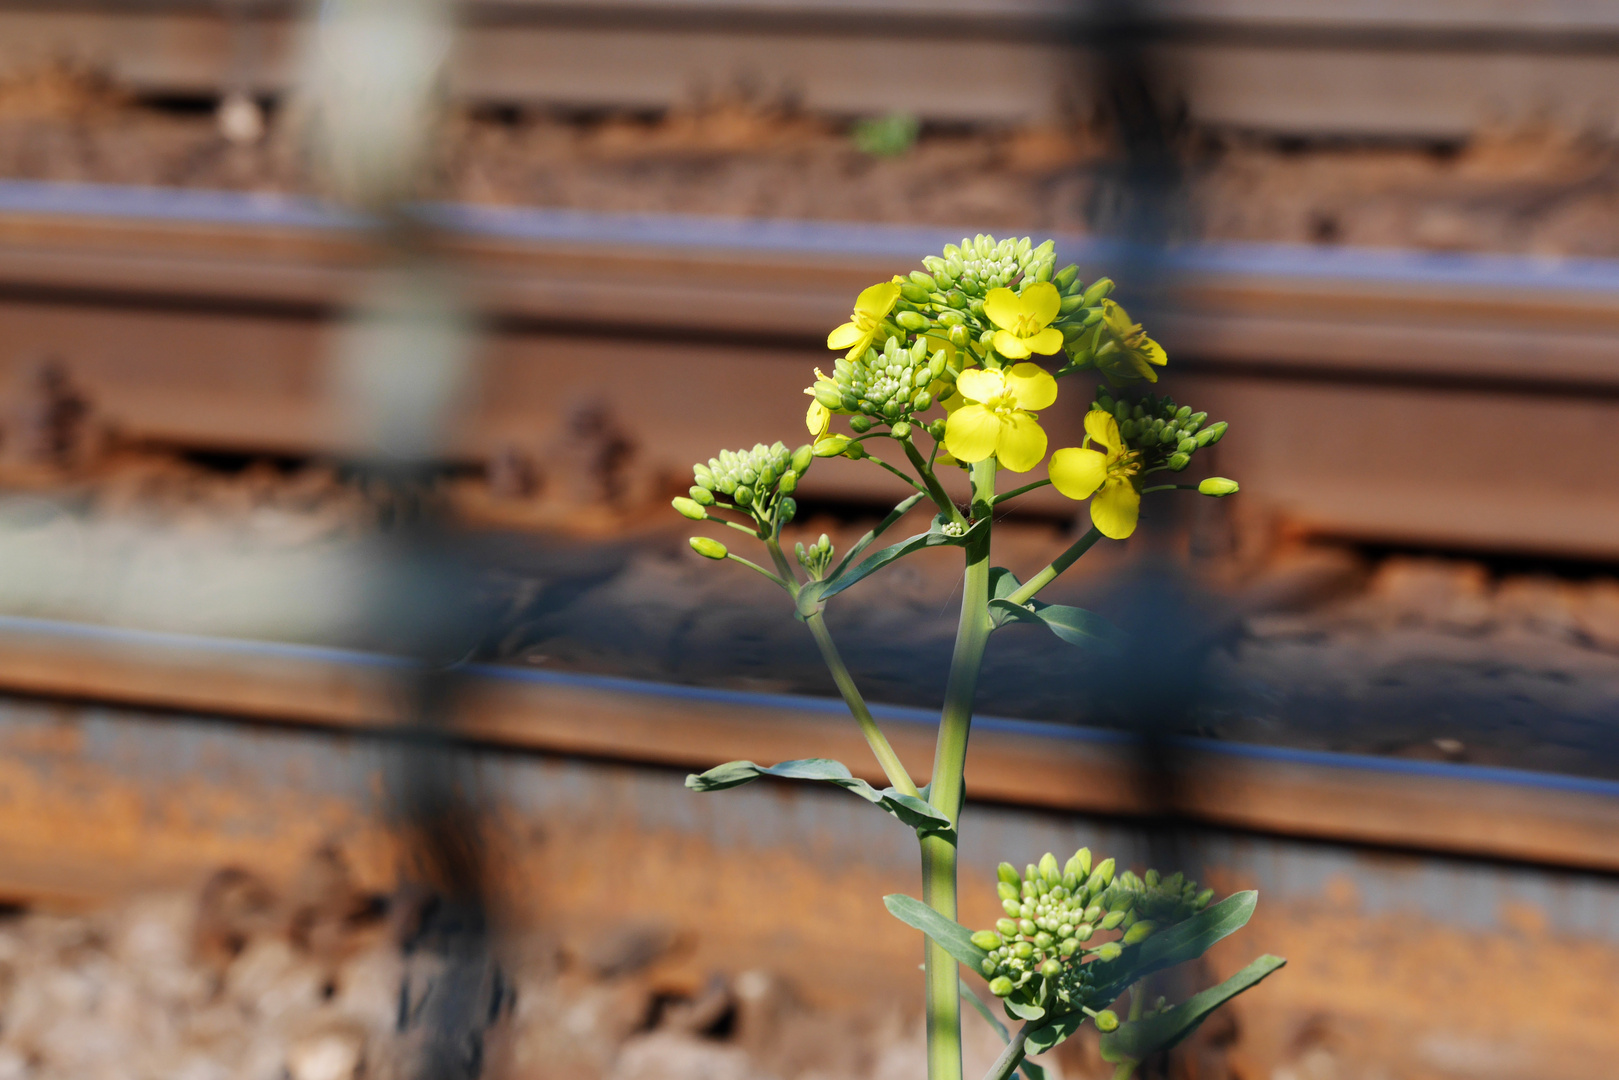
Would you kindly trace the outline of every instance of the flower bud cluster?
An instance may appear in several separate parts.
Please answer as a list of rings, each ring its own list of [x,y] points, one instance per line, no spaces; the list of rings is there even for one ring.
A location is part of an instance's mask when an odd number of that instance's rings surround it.
[[[928,299],[926,292],[958,290],[969,297],[981,298],[991,289],[1010,286],[1014,281],[1050,281],[1054,266],[1054,242],[1049,240],[1035,247],[1029,238],[997,240],[981,233],[972,239],[963,239],[960,245],[946,244],[942,256],[927,256],[922,260],[933,280],[927,284],[924,294],[918,298],[913,291],[902,289],[902,297],[913,302]],[[911,281],[919,286],[924,284],[913,273]]]
[[[1126,947],[1145,940],[1159,929],[1180,922],[1208,906],[1213,890],[1202,890],[1178,872],[1166,878],[1151,870],[1141,877],[1127,870],[1115,875],[1115,862],[1111,857],[1093,866],[1090,849],[1080,849],[1061,868],[1050,852],[1021,872],[1007,862],[999,866],[997,888],[1005,915],[993,929],[974,932],[972,941],[989,954],[980,966],[993,994],[1020,1003],[1050,1007],[1055,999],[1071,1009],[1087,1007],[1092,978],[1084,959],[1111,960]],[[1118,938],[1089,944],[1097,933],[1117,931]]]
[[[750,450],[723,450],[706,464],[699,463],[693,467],[695,483],[690,489],[688,498],[676,498],[672,505],[685,517],[700,521],[708,516],[708,507],[742,510],[750,514],[763,529],[790,522],[796,513],[796,502],[792,496],[799,479],[813,461],[812,449],[807,445],[791,451],[779,441],[772,445],[757,444]]]
[[[831,378],[819,373],[811,391],[817,402],[836,413],[853,415],[850,426],[857,434],[870,430],[874,422],[896,425],[904,423],[911,413],[930,408],[944,380],[951,385],[958,370],[948,365],[948,351],[927,337],[918,337],[907,347],[896,336],[889,336],[880,352],[873,348],[855,360],[837,359]]]
[[[1227,429],[1226,421],[1206,425],[1207,412],[1192,412],[1190,406],[1180,405],[1167,396],[1161,398],[1148,394],[1134,401],[1114,398],[1099,390],[1092,407],[1111,413],[1119,424],[1120,434],[1127,446],[1141,454],[1144,469],[1162,466],[1174,471],[1185,470],[1197,451],[1219,442]]]
[[[822,533],[814,544],[807,546],[802,542],[795,544],[795,553],[799,563],[814,581],[823,579],[835,553],[835,549],[826,533]]]

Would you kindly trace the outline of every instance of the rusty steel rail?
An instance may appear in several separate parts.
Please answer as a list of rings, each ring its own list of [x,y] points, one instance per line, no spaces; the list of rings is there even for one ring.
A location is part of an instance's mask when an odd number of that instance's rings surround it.
[[[1619,261],[1210,244],[1175,250],[1144,264],[1168,290],[1150,320],[1175,357],[1175,394],[1233,422],[1217,464],[1296,529],[1388,542],[1619,559],[1619,504],[1592,493],[1619,490],[1619,462],[1609,450],[1619,415]],[[490,329],[480,360],[482,387],[469,406],[452,452],[473,461],[513,448],[541,455],[571,402],[602,395],[643,446],[642,467],[673,474],[713,453],[709,428],[688,410],[667,408],[695,384],[728,385],[751,402],[742,441],[788,437],[801,426],[799,391],[824,353],[824,330],[846,316],[850,296],[957,235],[941,229],[599,214],[515,207],[424,206]],[[309,455],[354,451],[323,371],[337,312],[364,287],[374,257],[352,220],[310,201],[234,194],[0,182],[0,379],[53,353],[86,385],[103,416],[127,436],[187,446]],[[881,479],[836,463],[813,474],[810,495],[878,500]],[[1059,251],[1095,274],[1144,255],[1127,247],[1067,236]],[[1523,431],[1554,432],[1569,470],[1536,468],[1520,451]],[[1048,413],[1054,439],[1078,439],[1077,410]],[[1061,514],[1068,504],[1053,496],[1035,507]]]
[[[1204,124],[1296,134],[1462,138],[1487,123],[1553,121],[1580,130],[1609,113],[1619,40],[1619,19],[1596,7],[1506,6],[1471,0],[1428,0],[1395,8],[1256,0],[1237,5],[1191,0],[1139,5],[1127,27],[1118,24],[1118,8],[1063,0],[961,0],[953,2],[810,0],[462,0],[460,35],[450,81],[460,98],[478,103],[657,110],[741,85],[766,100],[783,99],[818,112],[863,116],[897,109],[943,121],[1052,122],[1091,99],[1098,56],[1127,32],[1143,39],[1193,119]],[[120,83],[152,95],[215,95],[235,88],[280,95],[294,82],[302,5],[284,0],[4,0],[0,7],[0,74],[64,55],[98,61]],[[994,71],[992,81],[914,77],[914,72]]]
[[[1619,871],[1613,837],[1619,826],[1619,783],[1513,770],[1181,739],[1166,744],[1174,783],[1164,790],[1143,790],[1138,745],[1125,733],[988,717],[976,721],[969,793],[975,800],[1124,818],[1172,813],[1194,823],[1264,834],[1610,872]],[[0,693],[383,736],[402,719],[401,660],[337,649],[142,631],[0,616]],[[475,744],[523,753],[558,754],[698,769],[729,759],[769,761],[816,755],[844,760],[859,775],[882,782],[858,732],[837,700],[730,691],[492,665],[470,665],[457,708],[457,732]],[[922,709],[878,708],[897,751],[915,767],[930,758],[936,717]]]

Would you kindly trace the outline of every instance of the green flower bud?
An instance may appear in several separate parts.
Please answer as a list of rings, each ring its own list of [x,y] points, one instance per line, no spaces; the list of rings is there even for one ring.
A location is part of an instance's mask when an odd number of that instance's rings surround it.
[[[1206,888],[1197,894],[1193,905],[1200,910],[1207,906],[1215,891],[1211,888]]]
[[[1024,935],[1031,937],[1036,934],[1037,928],[1031,919],[1024,918],[1019,921],[1019,932]]]
[[[694,485],[689,490],[690,499],[700,506],[709,506],[714,504],[715,500],[713,493],[709,489]]]
[[[1061,942],[1058,948],[1058,954],[1065,959],[1073,956],[1080,946],[1080,940],[1076,937],[1069,937]]]
[[[1014,900],[1018,898],[1018,891],[1016,887],[1006,882],[1002,881],[997,883],[997,892],[1002,900]]]
[[[692,498],[682,497],[677,497],[672,500],[672,507],[684,517],[694,520],[706,520],[708,515],[704,507]],[[709,495],[710,500],[713,496]],[[695,490],[704,490],[700,488]]]
[[[951,344],[959,348],[965,347],[969,339],[969,334],[967,328],[963,325],[956,325],[950,327],[947,333],[947,337]]]
[[[1019,917],[1021,907],[1017,901],[1009,899],[1003,901],[1002,906],[1007,915],[1013,918]]]
[[[1062,880],[1063,887],[1071,896],[1078,887],[1079,881],[1077,876],[1072,870],[1065,870]]]
[[[1049,933],[1043,930],[1034,936],[1034,943],[1036,948],[1042,950],[1048,950],[1055,943],[1055,938]]]
[[[1073,873],[1077,879],[1085,879],[1091,872],[1092,857],[1089,847],[1079,849],[1068,861],[1064,868],[1065,873]]]
[[[1219,421],[1198,432],[1197,437],[1199,446],[1205,446],[1212,445],[1220,441],[1229,426],[1226,421]]]
[[[1082,915],[1083,920],[1089,922],[1096,922],[1104,914],[1104,910],[1100,903],[1091,903],[1084,911]]]
[[[1033,956],[1034,949],[1033,945],[1027,941],[1020,941],[1011,946],[1013,958],[1027,960]]]
[[[1141,920],[1132,925],[1122,937],[1122,943],[1126,945],[1133,945],[1145,940],[1155,932],[1157,928],[1155,923],[1150,920]]]
[[[933,402],[933,395],[926,387],[915,394],[912,400],[912,408],[916,411],[925,411],[930,408]]]
[[[1008,918],[1004,918],[997,921],[995,925],[996,931],[1004,937],[1015,937],[1019,931],[1017,923],[1012,919]]]
[[[795,491],[799,477],[797,472],[789,470],[782,475],[778,488],[783,495],[790,494]]]
[[[1107,931],[1117,929],[1124,920],[1128,912],[1120,910],[1109,912],[1102,920],[1100,924],[1100,929]]]
[[[711,538],[705,537],[692,537],[689,541],[690,545],[695,552],[704,557],[717,560],[726,558],[728,551],[725,545]]]
[[[858,434],[862,434],[870,430],[873,424],[872,420],[868,417],[861,415],[856,415],[849,420],[850,428]]]
[[[1222,497],[1237,493],[1239,489],[1237,482],[1223,477],[1211,477],[1199,482],[1197,490],[1202,494],[1214,497]]]
[[[844,450],[843,456],[851,460],[860,460],[868,455],[863,446],[859,443],[851,441]]]
[[[1182,471],[1187,468],[1190,462],[1190,454],[1182,452],[1178,452],[1171,455],[1166,462],[1167,466],[1173,471]]]
[[[911,311],[900,311],[894,317],[895,321],[901,326],[908,330],[915,331],[920,331],[926,328],[929,320],[919,312]],[[925,294],[921,299],[926,299]]]
[[[1178,439],[1175,444],[1177,452],[1188,455],[1194,452],[1198,447],[1196,439],[1190,436],[1185,436]]]
[[[1089,923],[1082,923],[1075,928],[1074,940],[1081,942],[1087,942],[1093,935],[1095,930],[1094,926]]]
[[[906,282],[901,285],[901,296],[909,302],[917,304],[927,302],[933,289],[912,282]],[[909,314],[903,311],[899,314]]]
[[[1098,279],[1089,286],[1082,295],[1082,306],[1089,307],[1094,307],[1111,294],[1114,289],[1115,285],[1111,279],[1104,277]]]
[[[1057,273],[1051,279],[1060,291],[1066,292],[1077,279],[1079,269],[1077,265],[1071,264]]]
[[[1064,939],[1069,938],[1073,936],[1074,928],[1071,924],[1065,922],[1060,924],[1056,932],[1057,936]]]
[[[981,930],[972,934],[970,939],[973,944],[986,951],[998,947],[1003,943],[1000,937],[995,931]]]
[[[1047,978],[1054,978],[1061,973],[1062,966],[1058,960],[1054,959],[1047,959],[1040,964],[1038,970],[1041,975]]]
[[[1014,988],[1011,979],[1003,975],[992,979],[987,986],[989,990],[995,997],[1004,998],[1010,995]]]
[[[997,877],[999,881],[1016,886],[1021,884],[1022,879],[1017,870],[1011,863],[1002,861],[997,868]]]
[[[744,484],[736,487],[733,496],[735,503],[740,506],[747,506],[751,504],[754,497],[754,493],[752,489]]]
[[[1039,864],[1039,869],[1042,877],[1048,885],[1054,885],[1060,881],[1061,875],[1055,857],[1052,853],[1048,852],[1041,857]]]
[[[911,434],[911,424],[907,421],[902,420],[892,424],[892,435],[898,439],[905,439]]]
[[[797,505],[796,500],[790,497],[783,497],[777,507],[777,517],[782,524],[790,523],[796,516]]]
[[[1098,1030],[1105,1033],[1115,1031],[1118,1027],[1120,1022],[1116,1013],[1110,1009],[1106,1009],[1097,1013],[1094,1019],[1094,1023]]]
[[[990,957],[986,957],[979,965],[980,973],[987,978],[993,975],[999,966],[994,958]]]
[[[1061,299],[1059,310],[1059,317],[1069,315],[1080,308],[1086,305],[1083,295],[1068,295]]]
[[[813,447],[807,443],[797,448],[790,457],[790,464],[792,471],[802,476],[809,468],[814,458]]]
[[[1026,882],[1030,884],[1031,888],[1039,878],[1038,864],[1030,863],[1025,866],[1024,878]]]
[[[814,457],[832,457],[841,455],[852,442],[848,437],[838,434],[831,434],[824,437],[815,443],[812,452]]]
[[[1123,948],[1117,941],[1103,943],[1094,950],[1094,954],[1099,960],[1106,961],[1116,960],[1122,953]]]

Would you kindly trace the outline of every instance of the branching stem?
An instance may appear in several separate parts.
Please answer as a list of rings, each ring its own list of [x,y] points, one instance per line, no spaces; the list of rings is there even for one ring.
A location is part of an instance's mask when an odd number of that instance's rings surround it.
[[[804,619],[811,632],[847,706],[854,717],[891,786],[903,794],[920,797],[919,790],[876,722],[841,657],[819,611]]]
[[[1021,1029],[1013,1033],[1007,1045],[986,1074],[983,1080],[1008,1080],[1026,1057],[1025,1040],[1031,1025],[1025,1024]]]
[[[1021,605],[1036,595],[1094,545],[1103,535],[1093,526],[1090,530],[1046,567],[1006,598],[1009,602]]]

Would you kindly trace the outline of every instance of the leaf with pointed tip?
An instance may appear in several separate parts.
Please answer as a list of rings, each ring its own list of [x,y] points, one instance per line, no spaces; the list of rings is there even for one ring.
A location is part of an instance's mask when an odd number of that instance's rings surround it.
[[[1194,995],[1185,1002],[1149,1018],[1123,1023],[1114,1031],[1101,1037],[1101,1052],[1103,1059],[1113,1064],[1128,1060],[1139,1061],[1151,1054],[1172,1048],[1192,1033],[1214,1011],[1285,965],[1285,959],[1267,954],[1259,957],[1243,969],[1220,984]]]
[[[854,777],[845,765],[832,759],[798,759],[767,767],[748,761],[733,761],[687,777],[685,783],[688,788],[702,792],[721,790],[746,784],[763,776],[824,782],[843,788],[876,805],[923,835],[940,835],[954,840],[954,830],[946,816],[923,800],[897,791],[891,787],[878,790],[864,780]]]
[[[834,596],[897,559],[927,547],[964,545],[988,526],[989,518],[981,519],[958,535],[947,531],[948,522],[941,515],[935,517],[930,529],[877,552],[852,568],[844,571],[823,583],[818,592],[818,599],[823,601]]]
[[[1094,964],[1095,987],[1094,1000],[1113,1001],[1137,980],[1162,969],[1199,957],[1220,940],[1246,925],[1257,904],[1257,891],[1247,890],[1230,896],[1186,920],[1158,932],[1139,945],[1127,947],[1117,959]]]
[[[891,894],[884,897],[884,903],[890,913],[903,922],[919,930],[941,946],[954,958],[976,971],[982,970],[980,966],[989,954],[970,940],[971,932],[956,922],[944,917],[922,902],[903,894]]]
[[[829,580],[835,578],[879,536],[913,508],[926,494],[922,492],[918,492],[899,502],[880,523],[868,532],[848,550],[829,576]]]
[[[1119,629],[1102,617],[1082,608],[1031,601],[1023,606],[998,596],[988,602],[997,626],[1013,620],[1045,627],[1061,639],[1071,644],[1095,648],[1108,653],[1118,652],[1125,636]]]
[[[1046,1009],[1038,1005],[1019,1002],[1010,997],[1004,1000],[1005,1008],[1014,1016],[1027,1021],[1037,1021],[1043,1019],[1046,1015]]]

